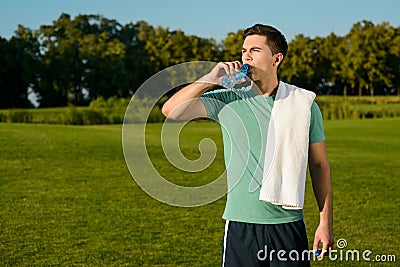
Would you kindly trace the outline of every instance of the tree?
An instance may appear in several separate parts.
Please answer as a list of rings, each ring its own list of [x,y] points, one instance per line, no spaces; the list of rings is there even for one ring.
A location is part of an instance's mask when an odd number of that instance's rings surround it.
[[[233,32],[228,33],[225,39],[223,40],[222,41],[222,45],[223,61],[232,61],[241,60],[241,55],[242,47],[244,31],[242,28],[235,33]]]
[[[145,50],[155,71],[159,71],[167,67],[181,63],[190,61],[209,60],[217,60],[221,58],[216,42],[212,39],[201,38],[191,35],[185,35],[183,30],[171,31],[167,28],[162,28],[161,26],[154,28],[143,22],[139,26],[138,39],[145,43]]]
[[[114,96],[122,97],[127,95],[123,91],[126,86],[124,78],[125,74],[124,58],[126,53],[126,49],[125,45],[116,39],[108,41],[108,32],[103,32],[97,35],[95,34],[88,34],[82,37],[80,41],[79,59],[84,63],[83,84],[87,90],[91,99],[95,99],[100,96],[107,98]]]
[[[318,60],[316,55],[316,51],[314,47],[314,41],[310,37],[306,37],[303,35],[298,35],[290,42],[287,55],[283,62],[281,67],[280,74],[281,78],[285,80],[290,83],[293,83],[301,87],[306,88],[310,90],[315,90],[315,88],[319,82],[316,72],[318,64]]]
[[[191,35],[185,35],[183,31],[179,30],[175,31],[171,31],[167,28],[158,27],[154,28],[146,23],[144,22],[138,22],[138,41],[144,44],[144,49],[149,69],[151,69],[151,75],[171,66],[185,62],[198,61],[219,61],[222,57],[218,46],[214,39],[209,39],[201,38]],[[193,72],[188,70],[185,74],[188,77],[184,80],[191,81]],[[171,83],[174,84],[174,77],[171,77]],[[172,90],[168,93],[171,94],[177,90]],[[181,73],[180,73],[178,77],[183,78]]]
[[[393,74],[392,79],[392,84],[394,88],[392,89],[396,90],[398,95],[400,95],[400,26],[396,28],[395,27],[392,39],[389,45],[388,56],[388,70]]]
[[[28,90],[34,86],[37,75],[37,70],[39,66],[38,53],[38,44],[35,39],[33,31],[20,25],[19,25],[14,37],[12,37],[9,42],[6,39],[0,38],[0,60],[2,63],[0,67],[0,108],[31,107],[32,105],[28,99]]]
[[[343,50],[342,59],[342,66],[338,72],[341,77],[348,80],[352,88],[358,86],[358,95],[362,95],[364,90],[373,96],[376,87],[392,87],[392,80],[394,76],[388,61],[390,46],[396,33],[388,23],[383,23],[379,25],[375,26],[371,21],[364,21],[356,23],[345,37],[345,46]]]
[[[149,60],[149,57],[145,49],[145,40],[139,40],[138,34],[142,30],[144,30],[140,28],[145,24],[148,26],[146,22],[141,21],[135,24],[131,23],[123,26],[117,38],[125,45],[126,49],[126,53],[124,59],[125,71],[125,75],[124,79],[126,83],[126,87],[123,94],[127,97],[133,95],[140,85],[149,77],[154,74],[154,69],[152,65]]]
[[[87,105],[89,101],[98,97],[108,98],[113,96],[129,98],[144,81],[157,72],[173,65],[190,61],[227,61],[240,60],[243,38],[243,30],[228,33],[225,39],[220,43],[211,38],[207,39],[192,35],[187,35],[181,30],[172,30],[159,26],[155,28],[144,21],[122,25],[118,21],[97,15],[79,15],[72,19],[69,15],[64,13],[50,25],[43,25],[37,30],[31,30],[20,25],[12,38],[8,40],[0,38],[0,59],[3,63],[0,67],[0,108],[17,107],[29,107],[28,91],[36,93],[41,107],[73,105]],[[280,71],[281,78],[302,87],[324,93],[353,94],[389,94],[400,93],[400,27],[395,28],[386,22],[376,25],[368,21],[362,21],[353,25],[349,33],[342,37],[332,33],[326,37],[311,38],[303,35],[297,35],[289,44],[289,49]],[[187,70],[187,81],[193,81],[201,70],[194,68]],[[171,79],[184,78],[175,74],[171,72]]]
[[[394,75],[391,71],[388,64],[389,58],[388,60],[390,46],[394,37],[394,30],[389,23],[381,23],[372,28],[368,28],[365,34],[365,46],[364,48],[367,52],[368,58],[364,65],[365,72],[367,77],[366,80],[366,88],[371,96],[374,96],[375,88],[392,87],[392,79]]]
[[[87,104],[90,100],[100,96],[107,98],[115,95],[120,97],[128,95],[125,74],[125,64],[126,46],[118,39],[119,31],[123,28],[114,20],[109,20],[97,15],[79,15],[72,20],[68,14],[63,14],[50,26],[41,26],[39,38],[42,52],[42,60],[44,67],[38,91],[40,95],[40,106],[63,106],[67,104],[82,105]]]
[[[340,46],[342,42],[342,38],[338,36],[332,33],[326,37],[316,37],[313,42],[314,44],[314,54],[316,65],[314,68],[316,77],[313,79],[317,83],[318,91],[323,94],[346,94],[345,87],[345,81],[340,80],[334,71],[336,71],[335,66],[341,66],[339,54],[340,54]]]
[[[64,106],[71,102],[77,105],[81,104],[82,99],[81,76],[83,67],[82,63],[79,59],[79,40],[83,34],[78,28],[75,28],[68,14],[63,14],[50,26],[45,25],[40,27],[39,34],[39,40],[41,44],[43,70],[41,74],[40,81],[37,91],[40,95],[39,101],[41,107],[52,106]]]

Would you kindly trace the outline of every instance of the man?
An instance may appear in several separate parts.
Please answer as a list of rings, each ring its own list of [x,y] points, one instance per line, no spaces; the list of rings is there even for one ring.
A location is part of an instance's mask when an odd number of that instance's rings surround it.
[[[226,221],[222,262],[222,266],[310,266],[309,260],[301,257],[303,251],[308,251],[308,242],[301,208],[306,166],[308,162],[314,192],[320,213],[320,223],[315,233],[313,250],[317,251],[322,246],[322,257],[333,244],[332,216],[332,190],[329,164],[327,159],[321,112],[315,102],[313,93],[279,81],[278,70],[287,52],[287,43],[285,38],[277,29],[266,25],[257,24],[245,30],[242,52],[242,62],[219,62],[210,73],[174,94],[163,106],[163,114],[170,119],[181,120],[188,120],[198,117],[208,117],[218,121],[222,125],[228,183],[227,201],[223,217]],[[250,86],[236,90],[223,89],[206,92],[221,82],[222,77],[239,69],[243,64],[249,64],[248,77],[252,80]],[[306,134],[299,139],[297,133],[305,130]],[[294,200],[294,204],[286,203],[287,197]],[[275,194],[270,200],[268,190]],[[292,174],[295,180],[286,182]],[[293,189],[296,194],[287,194]]]

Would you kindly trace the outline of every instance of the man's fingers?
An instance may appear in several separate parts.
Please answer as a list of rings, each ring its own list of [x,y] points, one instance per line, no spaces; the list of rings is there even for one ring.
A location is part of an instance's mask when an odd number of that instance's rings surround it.
[[[318,249],[319,247],[319,244],[320,240],[316,238],[314,240],[313,249],[315,253]]]
[[[323,246],[322,249],[322,250],[327,251],[329,247],[328,241],[322,241]]]
[[[324,256],[328,255],[328,250],[330,246],[329,245],[328,241],[324,241],[320,239],[316,238],[315,240],[314,238],[313,251],[317,253],[317,257],[320,258],[324,257]],[[322,243],[322,250],[321,248],[320,253],[318,252],[320,243]]]
[[[242,62],[236,61],[233,62],[234,70],[239,70],[242,64],[240,63]]]
[[[225,73],[230,73],[230,68],[229,64],[226,63],[228,62],[221,62],[217,64],[221,67],[219,68],[222,68],[223,69]]]
[[[334,244],[334,241],[333,236],[331,240],[330,239],[329,247],[332,248],[333,248]]]
[[[236,61],[232,62],[220,62],[219,65],[225,70],[225,74],[226,73],[234,74],[235,70],[239,70],[241,66],[242,65],[240,61]]]
[[[328,255],[328,247],[329,249],[328,242],[326,241],[324,242],[322,242],[322,250],[321,257],[323,257],[327,255]]]

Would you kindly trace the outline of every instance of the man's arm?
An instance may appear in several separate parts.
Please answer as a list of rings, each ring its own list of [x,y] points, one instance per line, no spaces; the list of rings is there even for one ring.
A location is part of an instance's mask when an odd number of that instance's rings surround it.
[[[207,113],[204,105],[199,98],[205,92],[213,87],[213,84],[204,83],[200,82],[196,82],[187,86],[180,90],[176,93],[164,104],[162,108],[162,112],[167,118],[175,120],[190,120],[196,118],[203,117],[207,117]]]
[[[322,251],[324,252],[333,247],[334,242],[333,231],[333,214],[332,207],[333,203],[332,196],[332,187],[329,164],[326,151],[326,145],[324,141],[310,144],[309,149],[309,167],[314,194],[320,211],[320,222],[315,234],[313,248],[316,252],[320,243],[322,243]]]
[[[233,62],[221,62],[216,65],[211,72],[202,77],[196,82],[185,87],[173,95],[162,107],[162,112],[167,118],[175,120],[189,120],[201,117],[207,117],[207,113],[204,105],[199,98],[202,94],[209,90],[217,84],[220,84],[222,76],[228,73],[233,73],[234,69],[239,69],[242,64],[238,61]]]

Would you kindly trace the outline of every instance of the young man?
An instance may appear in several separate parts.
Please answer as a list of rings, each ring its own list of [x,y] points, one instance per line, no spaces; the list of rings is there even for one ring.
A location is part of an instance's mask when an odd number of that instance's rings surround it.
[[[257,24],[245,30],[242,52],[242,62],[219,62],[210,73],[179,91],[163,105],[163,114],[168,118],[178,120],[188,120],[198,117],[208,117],[218,121],[222,126],[228,184],[227,201],[223,217],[226,221],[222,262],[222,266],[309,266],[310,262],[302,256],[303,251],[309,251],[302,211],[306,167],[308,162],[314,192],[320,213],[320,223],[315,233],[313,251],[322,247],[323,255],[333,244],[332,217],[332,192],[329,163],[327,159],[321,111],[313,100],[315,96],[312,92],[278,81],[278,70],[287,52],[287,43],[285,38],[277,29],[266,25]],[[249,64],[248,77],[252,80],[251,85],[237,90],[223,89],[206,92],[217,84],[221,84],[222,77],[240,68],[243,64]]]

